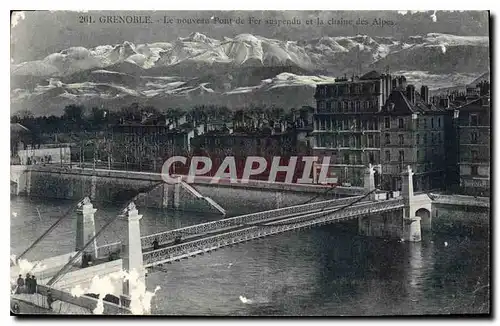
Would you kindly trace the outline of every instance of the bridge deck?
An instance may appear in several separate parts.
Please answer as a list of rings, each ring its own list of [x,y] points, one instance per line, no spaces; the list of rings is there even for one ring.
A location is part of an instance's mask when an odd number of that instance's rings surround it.
[[[214,234],[201,235],[196,238],[184,243],[175,245],[169,245],[159,249],[150,251],[143,252],[143,258],[145,267],[149,267],[178,260],[199,254],[203,254],[212,250],[226,246],[292,230],[345,220],[375,213],[385,212],[402,208],[403,204],[400,199],[386,200],[388,201],[362,203],[340,210],[336,207],[320,211],[307,214],[298,214],[292,217],[282,218],[259,222],[249,223],[229,231]]]
[[[256,222],[267,221],[271,219],[292,217],[298,214],[303,214],[317,211],[332,207],[341,206],[352,203],[353,201],[363,199],[363,196],[355,196],[346,198],[329,200],[304,204],[295,206],[291,206],[272,210],[242,215],[234,217],[195,225],[173,230],[162,232],[141,237],[141,244],[144,251],[153,247],[153,241],[157,240],[160,246],[172,245],[176,239],[180,237],[184,239],[216,232],[223,231],[246,224]],[[121,244],[118,242],[98,247],[98,257],[106,257],[110,254],[121,250]]]

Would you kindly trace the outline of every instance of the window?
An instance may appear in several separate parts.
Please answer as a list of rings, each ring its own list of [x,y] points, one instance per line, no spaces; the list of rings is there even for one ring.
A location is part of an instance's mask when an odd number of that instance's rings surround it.
[[[404,162],[404,151],[399,151],[399,162]]]
[[[423,137],[423,141],[426,146],[427,143],[427,134],[424,134]]]
[[[372,148],[373,147],[374,147],[373,139],[373,135],[368,135],[368,147]]]
[[[398,126],[400,129],[404,128],[404,123],[403,119],[399,119],[398,122]]]
[[[420,127],[420,120],[418,117],[416,120],[416,128],[419,129]]]
[[[400,135],[398,136],[399,138],[399,143],[400,145],[404,145],[404,135]]]
[[[478,134],[475,130],[474,132],[471,132],[471,142],[472,144],[476,144],[477,142]]]
[[[326,109],[330,111],[331,111],[332,107],[332,103],[331,101],[327,101],[326,104]]]
[[[416,144],[419,145],[420,143],[420,135],[418,134],[416,134]]]
[[[427,127],[427,119],[425,118],[423,118],[423,128],[426,129]]]
[[[478,118],[477,114],[471,114],[470,117],[470,126],[478,126]]]
[[[478,166],[471,166],[471,175],[473,176],[477,176],[478,174]]]
[[[434,118],[431,118],[431,128],[434,128]]]
[[[435,142],[435,135],[433,132],[431,135],[431,143],[434,144]]]
[[[372,119],[370,119],[369,122],[369,130],[376,130],[375,125],[375,121]]]
[[[473,161],[474,161],[478,160],[479,156],[479,154],[477,150],[472,150],[471,153],[471,157]]]
[[[390,127],[390,119],[389,117],[385,117],[385,128],[389,129]]]
[[[215,140],[215,145],[218,146],[220,145],[220,140],[221,139],[217,138]]]
[[[386,133],[388,134],[385,134],[385,144],[388,144],[386,145],[390,144],[390,134]]]
[[[420,155],[420,151],[417,150],[416,155],[416,159],[418,162]]]
[[[442,127],[441,126],[441,120],[439,116],[437,122],[438,120],[438,128]]]
[[[359,100],[355,102],[357,103],[355,104],[356,106],[355,105],[356,112],[359,112],[360,110],[360,101]]]
[[[369,153],[369,163],[374,164],[375,160],[374,159],[374,155],[373,153]]]
[[[344,164],[349,164],[350,160],[349,162],[349,155],[348,153],[344,153]]]
[[[348,135],[344,135],[343,140],[343,147],[349,147],[349,137]]]
[[[385,151],[385,158],[386,162],[390,162],[390,151],[386,150],[388,151]]]
[[[325,108],[325,101],[318,101],[318,106],[319,110],[324,110]]]

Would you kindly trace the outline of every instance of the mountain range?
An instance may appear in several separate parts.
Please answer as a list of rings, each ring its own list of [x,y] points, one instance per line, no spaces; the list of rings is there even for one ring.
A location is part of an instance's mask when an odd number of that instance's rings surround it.
[[[363,73],[369,70],[389,71],[393,74],[404,74],[410,83],[429,85],[431,90],[470,83],[489,70],[489,38],[484,36],[459,36],[435,33],[398,39],[390,37],[372,37],[367,35],[324,37],[298,41],[285,41],[249,34],[241,34],[232,38],[214,39],[199,33],[193,33],[186,37],[180,37],[172,42],[160,42],[145,44],[134,44],[129,42],[113,45],[102,45],[92,48],[72,47],[36,60],[11,65],[11,113],[27,109],[37,115],[62,114],[65,105],[76,103],[82,104],[89,108],[95,106],[115,110],[135,102],[164,110],[170,107],[188,108],[200,104],[214,104],[225,105],[232,109],[243,108],[255,105],[274,105],[286,108],[314,105],[315,84],[319,82],[333,82],[335,77]]]

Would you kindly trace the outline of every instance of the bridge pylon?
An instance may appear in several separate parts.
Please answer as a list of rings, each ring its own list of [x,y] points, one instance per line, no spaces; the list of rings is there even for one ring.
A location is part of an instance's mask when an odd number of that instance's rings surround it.
[[[408,165],[406,170],[402,172],[402,185],[401,194],[403,198],[404,205],[403,212],[403,237],[405,241],[416,242],[421,242],[421,218],[415,215],[414,202],[413,179],[413,174],[411,167]]]
[[[95,236],[96,233],[94,216],[97,209],[94,208],[89,198],[90,197],[85,197],[82,204],[81,208],[77,210],[76,231],[76,244],[75,248],[77,252],[83,249],[84,245]],[[96,239],[94,239],[92,244],[85,249],[85,253],[90,254],[93,258],[97,258],[97,246]]]
[[[371,200],[375,200],[376,196],[375,192],[371,192],[375,190],[375,184],[374,175],[375,171],[372,165],[373,164],[369,164],[367,168],[365,169],[364,174],[364,188],[367,193],[370,193],[369,198]]]
[[[125,218],[128,222],[128,226],[125,231],[121,242],[122,244],[122,258],[123,270],[129,273],[132,277],[137,276],[137,279],[132,281],[128,278],[123,281],[123,294],[121,298],[122,304],[126,306],[130,303],[131,287],[132,283],[141,282],[145,285],[145,270],[143,262],[143,256],[141,244],[140,225],[140,220],[143,216],[138,214],[138,210],[132,201],[127,208]]]

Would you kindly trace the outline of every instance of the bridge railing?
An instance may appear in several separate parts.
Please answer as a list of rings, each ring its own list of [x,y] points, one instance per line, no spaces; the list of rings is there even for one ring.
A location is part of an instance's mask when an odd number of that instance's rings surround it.
[[[292,206],[254,213],[247,214],[225,219],[214,221],[162,232],[141,237],[141,245],[143,249],[152,247],[153,241],[157,240],[159,245],[167,244],[173,242],[176,238],[185,236],[202,234],[226,228],[233,227],[248,223],[253,223],[273,218],[277,218],[288,215],[304,213],[316,210],[324,209],[329,207],[346,205],[363,197],[364,196],[354,196],[346,198],[335,199]],[[98,253],[99,257],[104,257],[121,249],[121,244],[117,242],[98,247]]]
[[[106,258],[113,254],[119,255],[122,249],[122,246],[121,242],[114,242],[116,243],[112,243],[97,247],[97,257],[100,258]]]
[[[286,221],[286,224],[269,225],[264,227],[256,226],[212,236],[191,242],[147,252],[143,254],[143,260],[145,265],[152,265],[163,261],[176,259],[182,256],[188,256],[198,251],[205,251],[212,248],[216,248],[270,234],[282,232],[289,230],[316,224],[331,222],[330,221],[350,218],[397,209],[403,207],[403,203],[399,198],[390,200],[372,203],[359,204],[340,211],[330,212],[335,210],[333,207],[321,212],[316,212],[292,218]]]
[[[231,218],[204,223],[168,231],[162,232],[141,237],[142,248],[147,248],[152,247],[152,243],[156,239],[160,245],[172,242],[176,238],[191,235],[196,235],[231,227],[238,226],[242,224],[257,222],[271,218],[277,218],[292,214],[298,214],[326,208],[333,205],[338,206],[348,204],[363,197],[364,196],[354,196],[352,197],[316,202],[300,205],[287,207],[271,210],[242,215]]]

